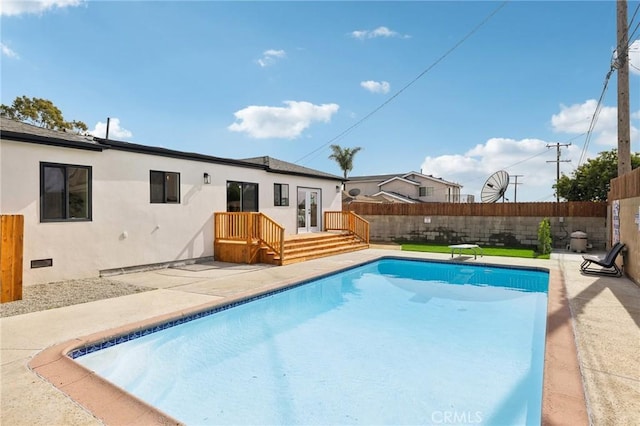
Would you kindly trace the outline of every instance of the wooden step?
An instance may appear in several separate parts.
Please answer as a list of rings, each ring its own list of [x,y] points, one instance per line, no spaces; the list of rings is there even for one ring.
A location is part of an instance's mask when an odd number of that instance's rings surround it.
[[[326,234],[298,236],[285,241],[284,247],[283,260],[271,250],[265,248],[261,258],[264,263],[282,265],[300,262],[317,258],[360,250],[368,248],[368,244],[362,242],[356,237],[352,235],[344,233]]]
[[[369,247],[368,244],[360,243],[354,243],[354,244],[316,250],[309,250],[304,252],[289,256],[286,253],[281,263],[283,265],[285,265],[314,259],[324,257],[345,253],[366,249]]]

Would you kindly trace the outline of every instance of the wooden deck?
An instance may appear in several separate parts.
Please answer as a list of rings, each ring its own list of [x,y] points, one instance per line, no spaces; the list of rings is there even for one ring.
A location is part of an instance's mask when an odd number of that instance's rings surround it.
[[[338,212],[324,212],[325,232],[310,233],[285,236],[284,228],[262,213],[235,213],[223,212],[215,213],[214,246],[214,260],[235,263],[263,263],[277,265],[284,265],[369,248],[369,223],[352,212]]]
[[[227,241],[221,240],[216,244],[215,255],[216,260],[235,263],[246,263],[247,258],[251,259],[248,263],[262,263],[276,265],[285,265],[338,254],[360,250],[368,248],[369,244],[363,242],[356,237],[346,232],[322,232],[297,235],[285,237],[283,253],[282,257],[269,247],[261,246],[256,239],[249,245],[239,241]],[[247,256],[247,251],[255,253]]]

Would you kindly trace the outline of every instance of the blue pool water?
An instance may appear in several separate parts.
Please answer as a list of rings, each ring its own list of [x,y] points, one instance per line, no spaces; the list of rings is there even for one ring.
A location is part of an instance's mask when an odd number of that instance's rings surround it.
[[[393,259],[384,259],[332,275],[114,346],[77,357],[76,361],[159,409],[187,424],[306,424],[476,424],[495,425],[540,424],[548,277],[544,271]]]

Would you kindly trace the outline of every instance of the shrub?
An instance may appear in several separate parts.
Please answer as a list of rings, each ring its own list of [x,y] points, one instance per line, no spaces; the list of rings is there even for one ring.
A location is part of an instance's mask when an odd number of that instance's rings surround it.
[[[550,222],[548,218],[544,218],[540,223],[538,229],[538,252],[541,254],[548,254],[551,252],[552,244],[551,229]]]

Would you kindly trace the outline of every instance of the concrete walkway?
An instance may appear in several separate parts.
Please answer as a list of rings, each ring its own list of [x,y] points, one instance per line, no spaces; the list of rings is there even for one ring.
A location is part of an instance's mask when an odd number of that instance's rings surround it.
[[[1,353],[1,425],[71,425],[100,424],[100,421],[53,386],[36,375],[27,367],[27,363],[43,349],[64,341],[195,306],[216,301],[279,284],[290,283],[311,278],[383,256],[394,255],[431,259],[450,259],[450,254],[414,253],[376,248],[280,267],[224,264],[194,265],[178,269],[168,269],[117,276],[118,280],[157,289],[132,295],[0,319]],[[578,350],[591,423],[595,425],[636,424],[640,406],[640,288],[626,278],[590,277],[579,273],[580,255],[568,253],[553,254],[551,261],[488,257],[479,258],[465,257],[466,262],[504,264],[559,269],[563,275],[573,315]]]

